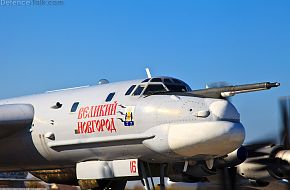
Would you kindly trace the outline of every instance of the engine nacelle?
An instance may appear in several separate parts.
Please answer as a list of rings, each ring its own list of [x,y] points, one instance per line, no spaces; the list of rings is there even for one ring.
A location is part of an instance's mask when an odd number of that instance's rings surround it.
[[[227,167],[233,167],[238,165],[242,163],[246,160],[248,154],[246,148],[242,146],[241,147],[232,152],[227,155],[225,156],[227,157],[215,159],[213,164],[213,168],[220,169]]]
[[[274,146],[270,146],[262,148],[258,150],[259,153],[263,153],[266,155],[264,156],[256,157],[248,159],[247,161],[243,163],[238,166],[238,171],[240,175],[248,179],[256,180],[258,181],[269,182],[278,179],[282,179],[286,177],[283,173],[283,165],[286,164],[290,164],[290,150],[284,150],[282,146],[276,146],[272,145]],[[282,160],[280,161],[274,166],[276,167],[271,167],[271,163],[270,161],[275,158],[279,158]],[[257,163],[252,160],[267,160],[268,157],[269,159],[269,163],[261,164]]]

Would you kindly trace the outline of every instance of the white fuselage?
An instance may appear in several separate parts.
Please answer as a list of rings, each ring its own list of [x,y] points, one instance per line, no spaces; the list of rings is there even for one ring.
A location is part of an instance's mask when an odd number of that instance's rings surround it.
[[[164,95],[138,96],[124,95],[132,84],[138,85],[142,80],[136,80],[74,89],[50,92],[42,94],[10,99],[0,101],[0,105],[9,104],[31,104],[34,108],[34,118],[31,126],[0,140],[0,149],[2,153],[0,159],[0,170],[26,170],[69,167],[74,167],[76,163],[89,160],[109,160],[138,158],[152,162],[166,162],[190,159],[204,160],[225,155],[239,147],[244,139],[244,129],[239,120],[239,114],[232,104],[225,100],[186,96]],[[115,93],[111,100],[105,101],[110,93]]]

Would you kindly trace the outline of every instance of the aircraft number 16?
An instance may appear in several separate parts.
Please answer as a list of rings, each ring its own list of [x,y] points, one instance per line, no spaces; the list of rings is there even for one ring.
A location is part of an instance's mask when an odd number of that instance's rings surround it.
[[[130,162],[130,172],[133,174],[137,172],[137,161],[135,160],[131,161]]]

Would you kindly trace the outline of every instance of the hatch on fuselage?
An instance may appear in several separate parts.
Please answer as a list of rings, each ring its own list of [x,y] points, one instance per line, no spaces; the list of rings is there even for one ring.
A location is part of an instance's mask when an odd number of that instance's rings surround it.
[[[160,92],[186,92],[191,91],[191,89],[189,85],[182,81],[178,79],[169,77],[157,77],[153,78],[148,78],[144,80],[139,84],[135,85],[133,85],[129,88],[125,94],[125,95],[138,96],[144,95],[148,95]]]

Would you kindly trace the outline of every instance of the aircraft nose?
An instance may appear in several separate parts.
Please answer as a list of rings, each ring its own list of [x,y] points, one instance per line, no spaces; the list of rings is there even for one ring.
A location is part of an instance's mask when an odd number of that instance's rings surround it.
[[[231,152],[240,147],[244,140],[245,136],[245,132],[244,128],[242,124],[238,122],[220,121],[209,121],[211,122],[192,123],[182,124],[178,124],[170,126],[169,130],[168,143],[171,150],[179,155],[183,156],[190,157],[201,155],[218,156],[222,156]]]

